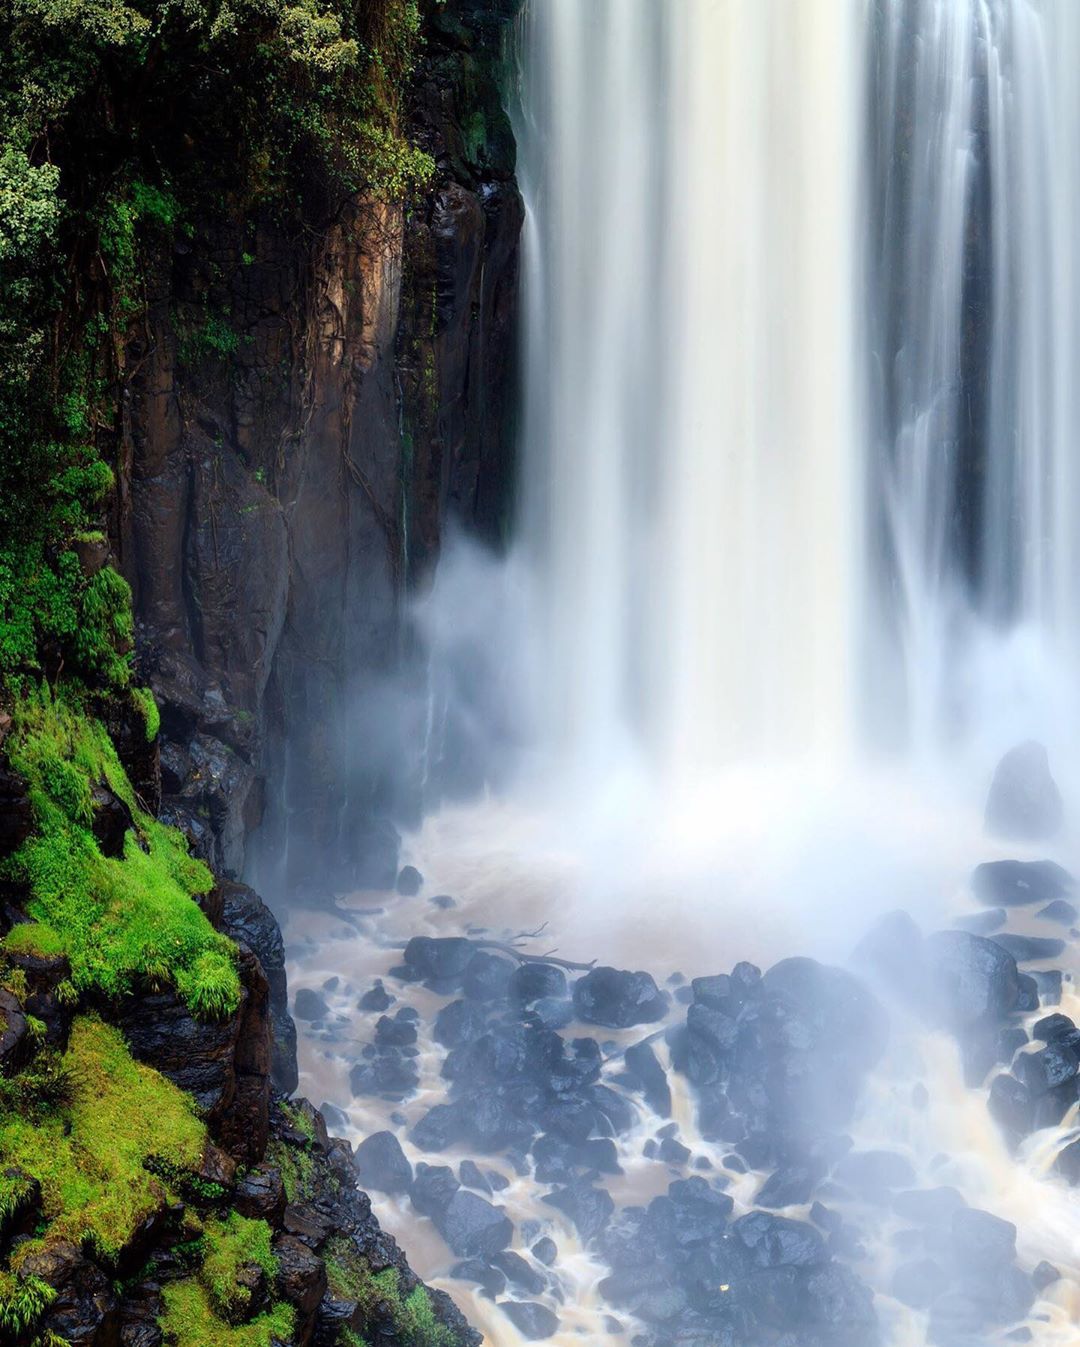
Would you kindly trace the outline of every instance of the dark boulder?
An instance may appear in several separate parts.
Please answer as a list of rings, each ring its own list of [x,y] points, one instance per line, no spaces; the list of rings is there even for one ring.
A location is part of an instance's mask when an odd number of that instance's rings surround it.
[[[405,865],[398,873],[395,886],[398,894],[404,896],[414,896],[418,894],[423,884],[423,878],[417,867],[410,865]]]
[[[410,1201],[415,1210],[426,1216],[433,1217],[446,1208],[453,1196],[461,1186],[451,1169],[447,1166],[431,1166],[421,1162],[417,1164],[415,1174],[410,1191]]]
[[[376,1023],[375,1042],[378,1048],[387,1048],[411,1047],[416,1044],[418,1036],[415,1022],[401,1011],[394,1019],[384,1015]]]
[[[500,1303],[500,1307],[524,1339],[530,1341],[547,1339],[553,1336],[559,1329],[559,1320],[555,1313],[539,1303],[531,1302],[504,1301]]]
[[[435,938],[429,937],[414,937],[407,943],[404,953],[404,963],[420,978],[441,984],[450,983],[462,977],[475,952],[475,946],[472,941],[461,937]]]
[[[544,1265],[550,1267],[554,1265],[558,1255],[557,1246],[551,1238],[545,1236],[540,1238],[532,1247],[531,1251],[534,1257]]]
[[[779,1217],[767,1212],[754,1211],[738,1219],[731,1229],[741,1243],[749,1252],[755,1265],[760,1268],[791,1267],[816,1267],[829,1261],[823,1237],[812,1225]]]
[[[237,1211],[245,1217],[265,1220],[276,1227],[281,1224],[286,1204],[286,1195],[280,1171],[270,1163],[262,1162],[247,1170],[237,1182],[234,1197],[234,1205]]]
[[[542,1294],[546,1285],[546,1279],[520,1255],[510,1250],[505,1250],[494,1255],[491,1260],[492,1264],[504,1274],[509,1284],[529,1295]]]
[[[1012,1263],[1015,1257],[1016,1226],[977,1208],[961,1207],[954,1214],[952,1220],[952,1237],[953,1253],[959,1267],[968,1272],[995,1272]]]
[[[568,999],[545,997],[533,1003],[530,1012],[543,1027],[554,1030],[565,1028],[573,1022],[575,1014],[573,1003]]]
[[[1040,961],[1046,959],[1058,957],[1064,950],[1066,942],[1057,938],[1032,936],[1006,933],[994,936],[994,941],[1020,962]]]
[[[221,900],[221,929],[234,940],[249,947],[258,958],[268,985],[272,1039],[271,1050],[271,1078],[276,1089],[289,1095],[297,1088],[296,1029],[288,1008],[288,991],[286,979],[284,945],[279,925],[273,913],[254,890],[236,881],[219,880],[218,889]]]
[[[0,758],[0,857],[5,857],[17,850],[33,830],[34,822],[27,785],[23,779],[15,773]]]
[[[494,1299],[506,1290],[506,1278],[502,1272],[479,1257],[458,1262],[451,1269],[451,1276],[460,1280],[469,1281],[479,1285],[488,1297]]]
[[[413,1181],[412,1166],[406,1158],[396,1137],[390,1131],[380,1131],[365,1138],[355,1149],[354,1164],[359,1181],[365,1189],[392,1194],[408,1191]]]
[[[1003,1073],[995,1077],[991,1084],[988,1102],[988,1110],[1011,1143],[1015,1144],[1032,1131],[1035,1125],[1035,1101],[1029,1089],[1011,1075]]]
[[[586,1182],[576,1182],[543,1197],[543,1201],[561,1211],[571,1220],[583,1242],[588,1243],[597,1238],[607,1225],[614,1211],[614,1202],[606,1190],[594,1187]]]
[[[358,1008],[366,1011],[377,1012],[385,1012],[393,1002],[394,998],[386,990],[381,980],[376,980],[373,986],[359,998]]]
[[[567,995],[567,979],[562,969],[554,965],[528,960],[514,968],[511,974],[507,990],[510,999],[527,1005],[544,998],[565,999]]]
[[[1074,926],[1080,917],[1080,913],[1075,905],[1062,898],[1058,898],[1050,902],[1035,914],[1038,918],[1065,926]]]
[[[22,1009],[25,1015],[34,1017],[44,1023],[46,1031],[45,1040],[48,1046],[63,1050],[67,1045],[68,1035],[75,1008],[61,990],[61,985],[70,980],[71,970],[68,958],[62,954],[41,954],[29,952],[9,951],[3,956],[10,970],[20,970],[26,989],[22,999]]]
[[[773,1209],[809,1202],[815,1188],[824,1176],[825,1167],[822,1161],[807,1161],[802,1163],[789,1164],[778,1169],[763,1183],[754,1200],[759,1208]]]
[[[508,1246],[513,1236],[513,1225],[503,1211],[471,1191],[458,1188],[444,1206],[434,1212],[432,1218],[451,1251],[460,1258],[481,1257],[488,1259]]]
[[[459,1101],[449,1104],[436,1104],[414,1125],[409,1134],[410,1142],[421,1150],[439,1152],[457,1143],[465,1137],[470,1125],[468,1111]]]
[[[1072,1186],[1080,1185],[1080,1140],[1067,1144],[1058,1154],[1054,1162],[1054,1170],[1059,1174]]]
[[[646,972],[633,972],[605,966],[592,969],[574,984],[573,1000],[578,1016],[583,1022],[613,1028],[629,1028],[638,1024],[654,1022],[664,1017],[668,1008],[667,998],[658,988],[652,976]]]
[[[117,1341],[119,1310],[117,1298],[112,1282],[100,1268],[83,1255],[74,1244],[58,1240],[24,1257],[19,1270],[21,1278],[39,1277],[53,1288],[56,1295],[37,1325],[40,1335],[51,1333],[73,1347],[109,1347]]]
[[[277,1289],[279,1294],[293,1306],[302,1322],[310,1319],[320,1304],[327,1287],[325,1266],[322,1259],[300,1239],[290,1234],[282,1234],[275,1239],[273,1247],[277,1263]]]
[[[1016,1006],[1020,991],[1016,963],[1012,956],[994,941],[962,931],[941,931],[926,939],[929,1008],[932,1018],[954,1031],[961,1031],[983,1024],[999,1021]]]
[[[478,1038],[487,1030],[487,1017],[485,1011],[478,1005],[470,1001],[458,1000],[450,1003],[442,1008],[436,1018],[433,1031],[434,1040],[446,1048],[454,1048],[469,1043]]]
[[[294,1014],[299,1019],[307,1021],[316,1021],[325,1018],[329,1013],[329,1007],[325,999],[320,992],[310,988],[301,988],[296,991],[294,999]]]
[[[473,956],[466,969],[463,980],[464,995],[473,1001],[487,1002],[505,999],[507,994],[511,976],[515,968],[509,960],[479,949]]]
[[[1050,772],[1048,755],[1044,745],[1028,740],[1007,752],[997,766],[988,793],[985,816],[986,830],[1000,836],[1035,841],[1053,837],[1060,831],[1063,821],[1063,804],[1060,792]]]
[[[1059,865],[1049,860],[1025,861],[1008,859],[980,864],[972,874],[972,888],[976,897],[987,906],[1013,907],[1060,899],[1073,890],[1074,881],[1071,875]]]
[[[669,1117],[671,1112],[671,1095],[666,1074],[649,1042],[642,1042],[629,1046],[624,1055],[624,1060],[633,1082],[642,1092],[646,1102],[653,1111],[661,1117]]]

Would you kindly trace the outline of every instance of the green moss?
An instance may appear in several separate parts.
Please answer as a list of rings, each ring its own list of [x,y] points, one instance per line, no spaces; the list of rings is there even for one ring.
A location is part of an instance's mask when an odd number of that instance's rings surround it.
[[[34,1192],[33,1181],[29,1176],[14,1169],[0,1172],[0,1229],[14,1216],[26,1207]]]
[[[250,1304],[251,1290],[238,1282],[238,1275],[245,1266],[258,1265],[271,1283],[276,1274],[277,1263],[271,1247],[271,1230],[264,1220],[246,1218],[232,1211],[224,1220],[207,1222],[205,1229],[205,1255],[198,1277],[209,1297],[214,1310],[220,1317],[230,1321],[244,1318]]]
[[[181,1172],[198,1166],[207,1137],[192,1100],[159,1073],[133,1060],[119,1031],[88,1015],[74,1020],[68,1049],[59,1064],[62,1084],[59,1099],[23,1100],[15,1108],[0,1095],[0,1154],[40,1182],[46,1228],[43,1239],[65,1238],[77,1243],[85,1239],[100,1257],[114,1260],[140,1224],[172,1196],[165,1184],[145,1167],[157,1156]]]
[[[31,922],[18,924],[5,936],[0,944],[4,952],[12,954],[23,954],[44,957],[53,957],[65,953],[65,943],[57,932],[49,925],[41,922]]]
[[[367,1342],[352,1330],[348,1328],[341,1328],[339,1335],[339,1342],[342,1347],[368,1347]]]
[[[239,1003],[240,987],[233,944],[215,931],[193,898],[210,890],[213,878],[205,865],[189,856],[183,836],[142,812],[103,725],[88,714],[77,688],[67,686],[54,693],[44,687],[27,689],[16,709],[16,730],[9,753],[12,766],[27,779],[38,832],[16,854],[13,868],[30,886],[29,915],[60,932],[71,963],[73,987],[118,998],[142,986],[175,988],[194,1013],[208,1017],[230,1014]],[[131,808],[138,832],[128,832],[122,857],[104,857],[92,832],[92,784],[101,780]]]
[[[269,1347],[273,1339],[288,1343],[292,1337],[294,1318],[292,1308],[283,1302],[277,1304],[269,1311],[242,1325],[230,1325],[217,1315],[207,1290],[198,1280],[189,1279],[165,1285],[162,1289],[164,1311],[159,1322],[168,1342],[177,1347]]]
[[[148,743],[152,743],[158,736],[160,729],[160,713],[152,692],[149,687],[132,687],[131,692],[132,697],[144,720],[146,739]]]

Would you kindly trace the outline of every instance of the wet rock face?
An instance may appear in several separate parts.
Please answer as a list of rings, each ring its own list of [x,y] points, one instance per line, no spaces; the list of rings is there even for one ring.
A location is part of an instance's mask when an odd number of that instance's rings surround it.
[[[114,547],[134,591],[139,662],[162,707],[161,766],[166,818],[189,830],[200,852],[222,872],[240,873],[249,835],[269,813],[261,860],[268,869],[290,857],[289,891],[320,890],[328,880],[392,888],[398,873],[398,836],[391,817],[415,813],[414,729],[387,704],[386,688],[418,674],[423,656],[405,630],[408,588],[430,576],[450,522],[494,545],[501,543],[510,500],[519,234],[524,213],[514,178],[514,145],[500,97],[505,32],[519,4],[450,0],[428,10],[411,106],[410,137],[434,155],[438,173],[429,195],[403,208],[355,198],[303,227],[284,224],[270,211],[198,226],[194,242],[161,257],[150,282],[146,318],[131,335],[128,365],[134,372],[126,420]],[[227,361],[197,352],[190,339],[209,313],[227,313],[238,343]]]
[[[960,1031],[999,1021],[1017,1005],[1020,989],[1015,957],[995,941],[963,931],[945,931],[929,936],[926,942],[928,976],[933,1007],[947,1027]]]

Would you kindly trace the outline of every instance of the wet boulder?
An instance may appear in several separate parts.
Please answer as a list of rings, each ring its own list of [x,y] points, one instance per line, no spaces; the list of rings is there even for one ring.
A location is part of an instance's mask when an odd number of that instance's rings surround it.
[[[29,1254],[20,1265],[19,1274],[22,1278],[36,1276],[50,1285],[57,1294],[38,1323],[39,1334],[51,1333],[69,1344],[115,1343],[119,1320],[118,1301],[112,1282],[98,1266],[83,1255],[75,1245],[64,1241],[57,1241]]]
[[[543,1201],[561,1211],[571,1220],[583,1242],[588,1243],[597,1238],[607,1225],[614,1211],[614,1202],[606,1190],[594,1187],[586,1182],[575,1182],[545,1196]]]
[[[509,1284],[529,1295],[542,1294],[546,1285],[546,1279],[520,1255],[510,1250],[505,1250],[492,1256],[492,1264],[504,1274]]]
[[[650,1108],[661,1117],[669,1117],[671,1112],[671,1095],[666,1074],[649,1042],[642,1042],[630,1046],[623,1056],[633,1086],[640,1090]]]
[[[776,1216],[765,1211],[754,1211],[738,1219],[732,1227],[732,1231],[751,1256],[754,1265],[760,1268],[789,1267],[816,1267],[829,1261],[823,1236],[810,1224]]]
[[[457,1143],[464,1138],[469,1126],[467,1111],[459,1101],[448,1104],[435,1104],[413,1127],[409,1135],[410,1142],[421,1150],[439,1152]]]
[[[985,820],[987,831],[998,836],[1037,841],[1055,836],[1060,831],[1063,821],[1063,804],[1060,792],[1051,774],[1046,747],[1034,741],[1028,741],[1009,750],[1000,761],[992,779],[986,803]]]
[[[1042,937],[1008,933],[993,936],[995,942],[1009,953],[1018,962],[1032,962],[1058,957],[1064,952],[1065,943],[1062,939],[1050,937]]]
[[[1074,889],[1074,881],[1071,875],[1059,865],[1049,860],[1025,861],[1008,859],[980,864],[972,874],[972,890],[978,900],[988,906],[1014,907],[1061,899]]]
[[[502,1272],[482,1259],[474,1258],[460,1261],[452,1267],[450,1275],[458,1280],[468,1281],[480,1286],[488,1297],[494,1299],[503,1293],[506,1287],[506,1277]]]
[[[430,937],[414,937],[407,943],[404,953],[404,964],[419,978],[438,984],[444,985],[458,981],[462,978],[475,952],[475,946],[471,940],[461,937],[434,938]]]
[[[1016,1226],[983,1210],[964,1206],[955,1211],[952,1220],[952,1237],[953,1255],[959,1267],[968,1272],[995,1272],[1013,1262],[1016,1251]]]
[[[478,1039],[487,1030],[487,1017],[485,1011],[478,1005],[466,1000],[456,1000],[442,1008],[436,1018],[433,1031],[434,1040],[446,1048],[455,1048]]]
[[[358,1009],[373,1012],[383,1012],[389,1008],[394,999],[386,990],[381,980],[377,979],[371,988],[361,996],[358,1002]]]
[[[28,788],[25,781],[0,760],[0,857],[5,857],[17,850],[33,830],[34,823]]]
[[[502,1000],[507,994],[511,976],[514,970],[513,964],[507,959],[483,950],[478,950],[473,956],[465,970],[463,981],[463,994],[471,1000],[483,1002]]]
[[[413,1178],[412,1168],[393,1132],[381,1131],[367,1136],[355,1149],[354,1164],[360,1184],[365,1189],[391,1194],[407,1192],[412,1184]]]
[[[281,1224],[286,1204],[286,1195],[280,1171],[271,1163],[263,1162],[248,1169],[237,1182],[234,1199],[234,1205],[237,1211],[245,1217],[265,1220],[276,1226]]]
[[[402,896],[410,897],[418,894],[423,884],[423,878],[417,867],[410,865],[405,865],[398,873],[395,886],[398,894]]]
[[[418,1036],[415,1021],[403,1011],[399,1011],[396,1017],[381,1016],[376,1025],[375,1038],[376,1046],[380,1048],[391,1048],[410,1047],[416,1044]]]
[[[321,993],[313,989],[301,987],[296,991],[294,999],[294,1013],[297,1018],[306,1021],[317,1021],[326,1017],[329,1013],[329,1006]]]
[[[1019,997],[1020,989],[1015,959],[995,941],[961,931],[941,931],[926,939],[929,1010],[932,1018],[955,1032],[961,1032],[979,1025],[997,1022],[1015,1008]]]
[[[417,1164],[415,1174],[410,1191],[410,1201],[415,1210],[424,1215],[431,1217],[444,1210],[461,1185],[451,1169],[447,1166],[431,1166],[422,1162]]]
[[[531,1341],[543,1340],[551,1337],[559,1330],[559,1321],[554,1312],[539,1303],[533,1302],[505,1301],[499,1305],[524,1339]]]
[[[511,973],[507,990],[510,999],[525,1005],[547,998],[562,1000],[567,997],[567,979],[562,969],[554,965],[535,961],[528,961],[518,965]]]
[[[699,1087],[711,1085],[720,1079],[734,1051],[739,1038],[739,1027],[736,1021],[724,1012],[695,1001],[687,1010],[686,1034],[681,1044],[673,1053],[673,1058],[692,1083]]]
[[[469,1190],[457,1189],[444,1206],[434,1212],[432,1218],[441,1235],[454,1254],[460,1258],[481,1257],[489,1260],[508,1246],[513,1236],[513,1225],[502,1210]]]
[[[275,1239],[273,1247],[277,1265],[277,1293],[295,1308],[301,1322],[309,1320],[318,1307],[327,1288],[326,1270],[323,1260],[299,1238],[290,1234],[282,1234]]]
[[[573,1002],[579,1018],[586,1023],[621,1029],[662,1019],[667,1012],[668,1002],[650,974],[641,971],[635,972],[604,966],[590,970],[573,985]]]

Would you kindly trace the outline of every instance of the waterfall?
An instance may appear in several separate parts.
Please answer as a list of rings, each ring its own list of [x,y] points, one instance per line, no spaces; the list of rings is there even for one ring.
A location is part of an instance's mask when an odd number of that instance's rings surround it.
[[[643,751],[650,768],[683,779],[743,756],[842,746],[849,739],[858,579],[854,548],[860,535],[855,347],[855,188],[858,144],[859,6],[704,0],[538,0],[527,27],[524,184],[530,209],[527,230],[527,534],[542,580],[537,626],[542,635],[542,726],[577,765],[601,770],[628,745]]]
[[[807,755],[844,762],[849,749],[882,747],[941,760],[981,738],[1002,749],[1010,736],[1055,731],[1076,669],[1078,493],[1075,454],[1078,287],[1073,243],[1080,232],[1080,118],[1074,73],[1080,50],[1080,15],[1071,0],[875,0],[793,5],[774,0],[534,0],[526,26],[523,180],[529,206],[526,339],[525,534],[535,569],[540,731],[568,763],[602,772],[630,748],[657,779],[686,781],[742,760]]]
[[[1080,136],[1075,70],[1080,48],[1080,15],[1070,0],[877,0],[872,13],[867,172],[869,339],[874,435],[871,451],[871,542],[881,584],[876,627],[869,634],[875,657],[874,727],[916,753],[955,745],[1001,716],[1010,733],[1026,733],[1051,691],[1052,672],[1073,667],[1077,602],[1075,431],[1078,292],[1073,257],[1077,233]]]

